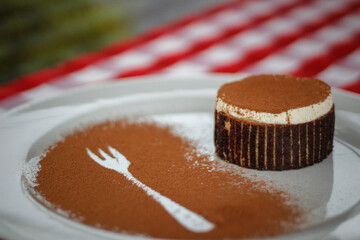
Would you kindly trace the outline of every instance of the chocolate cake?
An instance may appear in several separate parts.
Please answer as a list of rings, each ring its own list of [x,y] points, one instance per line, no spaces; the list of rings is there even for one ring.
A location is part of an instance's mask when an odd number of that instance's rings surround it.
[[[257,75],[238,81],[225,84],[218,91],[215,115],[215,143],[217,155],[224,160],[248,168],[263,170],[276,170],[297,169],[312,165],[323,160],[332,152],[335,115],[331,89],[326,83],[316,79],[295,77],[287,75]]]

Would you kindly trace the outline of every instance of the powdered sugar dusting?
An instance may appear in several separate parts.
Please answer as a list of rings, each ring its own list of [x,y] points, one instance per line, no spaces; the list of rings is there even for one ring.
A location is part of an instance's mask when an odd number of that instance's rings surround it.
[[[30,159],[28,162],[23,165],[23,170],[22,168],[23,175],[26,179],[28,182],[29,186],[34,187],[38,186],[37,180],[36,180],[38,173],[38,172],[41,168],[40,162],[46,154],[45,153],[43,154]]]
[[[206,156],[202,162],[196,161],[193,162],[194,167],[199,166],[207,168],[209,172],[216,171],[223,171],[233,175],[245,175],[252,178],[259,178],[259,174],[254,170],[248,169],[245,171],[241,168],[233,164],[230,164],[217,158],[215,153],[214,138],[214,117],[212,113],[202,112],[198,113],[185,113],[161,115],[155,115],[152,119],[161,126],[169,126],[174,134],[183,138],[190,142],[194,146],[194,150],[197,157]],[[193,151],[185,155],[187,160],[192,161]]]
[[[171,126],[172,131],[174,134],[184,138],[192,143],[196,148],[197,153],[210,156],[210,160],[214,160],[215,147],[213,141],[214,122],[210,113],[199,113],[195,114],[193,113],[185,114],[183,113],[181,114],[158,115],[153,117],[154,120],[161,125]]]

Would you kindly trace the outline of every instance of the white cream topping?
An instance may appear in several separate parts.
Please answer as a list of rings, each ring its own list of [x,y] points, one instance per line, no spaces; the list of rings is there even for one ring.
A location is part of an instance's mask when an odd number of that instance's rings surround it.
[[[304,107],[293,109],[283,112],[277,114],[264,112],[260,112],[247,109],[240,108],[229,104],[225,102],[220,98],[217,99],[216,110],[224,112],[234,117],[241,119],[246,119],[255,121],[263,123],[274,124],[298,124],[308,122],[316,119],[324,115],[330,111],[333,105],[333,100],[331,92],[328,97],[323,101],[319,103]]]

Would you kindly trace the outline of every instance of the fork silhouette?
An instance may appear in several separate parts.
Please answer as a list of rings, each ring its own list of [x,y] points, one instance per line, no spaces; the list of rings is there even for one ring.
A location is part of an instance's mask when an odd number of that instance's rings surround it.
[[[122,154],[112,147],[108,146],[108,149],[113,156],[113,157],[104,152],[103,150],[99,149],[99,153],[104,159],[104,160],[99,157],[95,154],[89,149],[86,149],[89,156],[96,162],[102,166],[106,168],[114,170],[120,173],[126,177],[130,181],[134,183],[145,191],[147,195],[151,197],[161,205],[174,219],[184,227],[190,231],[199,233],[204,232],[208,232],[214,228],[214,224],[208,221],[203,217],[191,211],[159,193],[147,186],[137,179],[130,173],[128,169],[130,162]]]

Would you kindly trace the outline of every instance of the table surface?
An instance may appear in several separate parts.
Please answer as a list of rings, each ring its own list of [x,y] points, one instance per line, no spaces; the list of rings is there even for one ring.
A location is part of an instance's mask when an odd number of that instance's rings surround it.
[[[128,77],[155,74],[189,75],[201,72],[243,74],[248,75],[266,73],[283,73],[318,78],[333,86],[360,94],[360,0],[274,0],[236,1],[222,2],[211,7],[183,17],[173,22],[155,28],[134,38],[113,44],[99,51],[82,55],[56,66],[27,75],[0,87],[0,116],[7,111],[26,102],[64,92],[70,89],[88,85],[102,84],[113,81],[122,81]],[[340,227],[340,233],[336,232],[327,238],[332,240],[339,239],[360,239],[360,231],[353,224]]]
[[[16,106],[34,99],[38,99],[76,87],[92,84],[101,84],[106,81],[120,81],[125,77],[164,73],[178,74],[202,72],[241,73],[249,74],[272,73],[287,73],[299,76],[307,76],[319,78],[332,86],[360,93],[360,0],[279,0],[267,1],[263,0],[251,1],[237,1],[223,2],[193,14],[185,16],[171,23],[154,28],[147,32],[134,38],[111,45],[99,51],[81,55],[62,64],[27,75],[0,87],[0,114]]]

